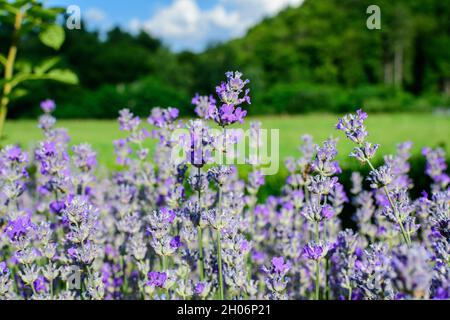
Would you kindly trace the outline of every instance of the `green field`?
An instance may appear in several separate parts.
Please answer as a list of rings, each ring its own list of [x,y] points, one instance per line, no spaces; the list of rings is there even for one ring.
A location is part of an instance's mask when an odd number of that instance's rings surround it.
[[[379,155],[394,152],[396,144],[406,141],[412,141],[414,145],[413,153],[418,154],[424,146],[442,146],[450,154],[450,117],[427,114],[379,114],[369,116],[367,123],[371,141],[381,144]],[[343,133],[334,129],[338,116],[325,114],[314,114],[310,115],[258,117],[257,119],[261,120],[264,128],[280,129],[280,161],[289,156],[298,155],[299,136],[307,133],[313,135],[316,142],[321,142],[331,135],[339,137],[339,159],[345,167],[356,161],[347,157],[353,145],[345,139]],[[98,153],[99,162],[109,167],[114,167],[114,159],[112,141],[123,136],[114,120],[63,120],[58,122],[58,126],[68,128],[72,144],[87,142],[91,143]],[[30,149],[42,138],[42,133],[37,127],[37,122],[30,120],[21,120],[19,121],[8,121],[5,128],[6,138],[1,144],[18,144],[25,148]]]

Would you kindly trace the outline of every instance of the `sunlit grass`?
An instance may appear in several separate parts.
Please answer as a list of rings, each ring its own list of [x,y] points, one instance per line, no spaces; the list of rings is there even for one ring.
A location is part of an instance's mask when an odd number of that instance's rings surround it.
[[[367,125],[371,141],[381,144],[379,155],[395,152],[396,145],[401,142],[410,141],[414,143],[413,153],[418,155],[424,146],[442,146],[450,154],[450,117],[438,116],[427,114],[381,114],[368,116]],[[284,161],[285,157],[298,155],[299,137],[304,134],[309,134],[313,136],[316,142],[320,142],[332,135],[341,139],[338,145],[339,153],[339,159],[344,167],[356,161],[347,157],[353,147],[351,143],[346,140],[341,132],[336,131],[334,127],[337,121],[337,115],[321,114],[314,114],[310,115],[282,116],[265,116],[248,119],[253,120],[257,119],[263,122],[263,128],[280,130],[280,161]],[[58,126],[67,128],[71,137],[71,145],[86,142],[91,143],[98,153],[99,162],[110,168],[114,167],[115,160],[112,141],[125,135],[119,131],[117,123],[113,120],[58,120]],[[37,141],[43,139],[41,131],[37,127],[37,122],[32,120],[21,120],[17,121],[8,121],[5,128],[6,138],[2,141],[2,145],[11,144],[18,144],[27,149],[31,150]],[[243,127],[248,127],[248,123]]]

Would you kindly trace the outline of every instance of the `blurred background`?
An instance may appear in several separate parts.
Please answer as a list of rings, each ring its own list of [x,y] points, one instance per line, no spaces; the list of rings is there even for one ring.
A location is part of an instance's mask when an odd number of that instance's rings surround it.
[[[7,118],[34,118],[40,113],[39,102],[47,98],[55,99],[59,107],[55,113],[58,118],[88,118],[105,119],[116,118],[119,109],[127,107],[139,115],[147,115],[153,106],[177,106],[183,115],[194,114],[190,101],[194,93],[206,94],[213,93],[215,85],[223,79],[226,70],[241,70],[251,81],[253,105],[249,110],[251,115],[298,114],[312,112],[343,113],[361,106],[370,113],[389,112],[427,112],[448,113],[450,102],[450,2],[439,0],[303,0],[143,0],[123,1],[89,0],[51,0],[43,2],[46,7],[77,5],[80,9],[81,29],[65,30],[65,40],[59,52],[42,44],[32,30],[21,39],[17,60],[38,61],[55,55],[60,57],[59,67],[70,69],[78,75],[79,82],[76,86],[50,81],[25,82],[23,86],[29,93],[11,101]],[[381,29],[369,30],[365,24],[370,15],[366,13],[367,6],[377,4],[381,11]],[[6,55],[11,39],[11,26],[0,23],[0,53]],[[64,26],[67,17],[60,16],[58,22]]]
[[[280,174],[268,177],[262,196],[279,192],[287,174],[283,162],[286,157],[297,156],[300,135],[311,134],[318,143],[331,136],[342,137],[334,129],[338,116],[362,108],[369,113],[367,125],[372,141],[381,144],[375,164],[383,164],[383,155],[394,154],[399,143],[413,141],[410,176],[416,181],[413,192],[417,195],[429,185],[429,178],[424,175],[425,161],[421,153],[424,147],[441,147],[450,154],[450,1],[436,0],[151,0],[116,1],[98,0],[0,0],[0,63],[2,95],[0,115],[8,113],[0,145],[17,144],[31,151],[43,136],[35,120],[42,112],[39,106],[43,99],[55,99],[57,106],[55,114],[59,126],[69,129],[71,145],[89,142],[97,152],[100,164],[109,169],[116,167],[112,141],[123,136],[115,120],[120,109],[127,108],[145,119],[154,106],[179,108],[183,117],[194,116],[191,100],[195,93],[212,95],[228,70],[240,70],[250,80],[252,104],[248,109],[250,116],[244,127],[252,120],[262,121],[263,128],[280,130]],[[340,139],[338,160],[344,170],[341,181],[349,188],[351,172],[368,170],[348,156],[353,146],[347,139]],[[5,70],[13,47],[17,48],[17,58],[10,74]],[[19,32],[15,32],[15,21],[25,7],[27,11]],[[9,93],[4,94],[9,84],[18,79],[22,82]],[[379,15],[368,9],[372,4],[377,6]],[[244,168],[238,172],[244,177],[248,171]]]

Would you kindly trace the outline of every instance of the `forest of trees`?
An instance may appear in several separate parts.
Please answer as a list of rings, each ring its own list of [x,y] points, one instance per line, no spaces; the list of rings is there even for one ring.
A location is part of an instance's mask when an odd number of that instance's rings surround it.
[[[134,35],[115,27],[102,38],[97,32],[82,30],[66,31],[66,41],[59,52],[43,46],[33,34],[23,39],[18,58],[34,60],[57,54],[62,58],[60,64],[73,70],[80,79],[79,85],[71,86],[49,82],[36,82],[27,84],[30,94],[15,101],[9,113],[10,117],[32,117],[38,113],[38,102],[44,98],[53,97],[62,108],[58,109],[59,117],[94,118],[113,118],[119,109],[128,107],[138,114],[146,115],[152,106],[176,106],[185,114],[192,112],[190,97],[196,92],[207,94],[214,90],[214,85],[220,82],[225,71],[238,69],[251,79],[254,103],[253,113],[297,113],[313,111],[342,112],[362,106],[371,111],[427,111],[437,108],[450,108],[450,2],[439,0],[306,0],[299,8],[288,8],[275,17],[266,19],[248,31],[245,37],[220,44],[212,45],[202,53],[172,52],[159,40],[144,32]],[[371,3],[381,7],[381,30],[368,30],[366,9]],[[8,46],[10,30],[0,24],[0,53]]]

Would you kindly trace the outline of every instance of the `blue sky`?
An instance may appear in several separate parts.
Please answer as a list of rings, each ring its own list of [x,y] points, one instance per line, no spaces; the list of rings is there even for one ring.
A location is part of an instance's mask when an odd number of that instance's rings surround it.
[[[107,30],[115,25],[119,25],[123,28],[133,32],[144,30],[161,39],[174,50],[178,51],[186,49],[196,51],[201,51],[211,42],[224,41],[244,35],[247,30],[267,16],[271,16],[288,6],[299,6],[303,0],[126,0],[46,0],[47,5],[56,5],[66,7],[70,5],[78,5],[81,10],[82,18],[87,21],[89,28]]]

